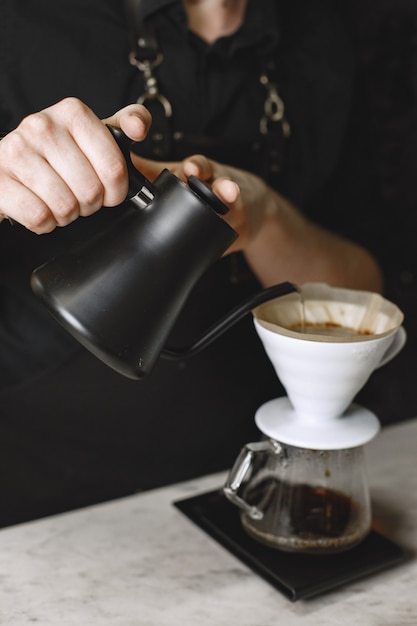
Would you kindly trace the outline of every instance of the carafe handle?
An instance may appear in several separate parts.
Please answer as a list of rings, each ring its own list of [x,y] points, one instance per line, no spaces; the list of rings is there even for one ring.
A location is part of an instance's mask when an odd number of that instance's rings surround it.
[[[280,445],[276,440],[268,439],[263,441],[248,443],[241,450],[239,455],[230,471],[223,489],[225,496],[234,504],[248,515],[251,519],[261,520],[264,515],[263,511],[257,507],[251,505],[242,498],[238,493],[245,478],[248,474],[253,464],[255,456],[262,453],[267,453],[280,454],[282,449]]]

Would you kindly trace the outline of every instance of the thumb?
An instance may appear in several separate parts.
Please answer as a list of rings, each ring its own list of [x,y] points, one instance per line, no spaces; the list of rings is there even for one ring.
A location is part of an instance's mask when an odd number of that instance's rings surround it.
[[[130,138],[135,141],[140,141],[144,139],[151,125],[152,118],[150,113],[144,106],[137,104],[132,104],[121,109],[111,116],[102,120],[106,124],[119,128]]]

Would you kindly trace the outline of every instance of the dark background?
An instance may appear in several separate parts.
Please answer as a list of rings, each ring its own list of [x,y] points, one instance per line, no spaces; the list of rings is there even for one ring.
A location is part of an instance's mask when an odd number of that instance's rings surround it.
[[[356,85],[350,126],[341,163],[325,194],[316,200],[318,205],[330,203],[333,208],[328,226],[336,228],[362,243],[375,254],[382,267],[385,278],[385,296],[395,302],[404,312],[408,341],[402,353],[389,364],[373,374],[358,398],[360,402],[375,411],[384,423],[417,416],[417,237],[417,2],[413,0],[356,0],[346,7],[346,17],[353,31],[357,69]],[[378,389],[384,389],[383,402]]]

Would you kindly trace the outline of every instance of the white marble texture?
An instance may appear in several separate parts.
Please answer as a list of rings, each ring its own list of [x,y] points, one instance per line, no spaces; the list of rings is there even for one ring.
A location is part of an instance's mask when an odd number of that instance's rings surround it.
[[[203,492],[221,485],[225,475],[217,475],[58,516],[0,530],[0,625],[85,626],[105,625],[142,626],[290,626],[297,624],[308,626],[417,626],[417,453],[417,419],[386,428],[367,448],[368,469],[375,514],[380,528],[412,554],[407,562],[314,599],[292,603],[209,537],[172,506],[172,500]]]

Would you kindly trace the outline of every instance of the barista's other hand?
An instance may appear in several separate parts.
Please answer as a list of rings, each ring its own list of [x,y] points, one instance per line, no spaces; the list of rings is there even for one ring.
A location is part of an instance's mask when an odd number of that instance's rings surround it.
[[[266,201],[269,189],[267,185],[257,176],[249,172],[213,161],[202,155],[198,154],[189,157],[180,162],[160,162],[147,160],[140,157],[131,156],[135,165],[148,179],[153,180],[160,172],[165,167],[181,179],[185,181],[189,176],[193,175],[209,183],[214,191],[228,206],[230,210],[225,219],[239,235],[237,239],[228,250],[228,252],[243,250],[256,236],[264,222]]]
[[[307,281],[320,281],[335,285],[380,292],[382,288],[382,277],[377,263],[365,249],[323,228],[309,220],[287,199],[270,187],[259,177],[249,172],[213,161],[201,155],[195,155],[177,163],[163,163],[133,158],[136,166],[151,180],[159,174],[162,168],[166,167],[184,181],[192,175],[208,182],[231,210],[224,218],[240,235],[226,253],[241,250],[244,254],[247,262],[262,285],[266,287],[285,281],[301,284]]]
[[[209,182],[213,190],[220,199],[234,211],[234,207],[238,205],[238,201],[240,194],[240,185],[230,176],[228,176],[229,172],[224,172],[222,168],[226,167],[215,163],[204,156],[200,155],[194,155],[182,161],[174,162],[163,162],[146,159],[135,154],[132,154],[132,161],[137,169],[147,178],[152,181],[160,174],[163,169],[167,169],[185,183],[188,177],[193,175],[200,179]],[[239,221],[228,215],[226,219],[233,226],[233,222],[237,223]]]
[[[250,172],[216,162],[201,155],[196,155],[184,160],[184,171],[187,176],[194,175],[206,181],[211,183],[214,192],[220,195],[219,190],[227,184],[237,186],[240,191],[239,195],[235,197],[230,193],[228,197],[222,194],[222,199],[229,206],[230,210],[225,219],[240,236],[229,249],[228,252],[243,250],[253,241],[264,224],[268,197],[271,191],[263,180]]]
[[[17,128],[0,141],[0,216],[8,216],[36,233],[50,232],[57,226],[65,226],[80,216],[90,215],[104,205],[114,206],[122,202],[126,195],[128,186],[127,170],[125,160],[116,143],[103,122],[120,127],[132,139],[138,141],[144,139],[151,122],[150,113],[141,105],[130,105],[117,112],[114,116],[102,121],[84,104],[76,98],[67,98],[50,107],[26,117]]]

